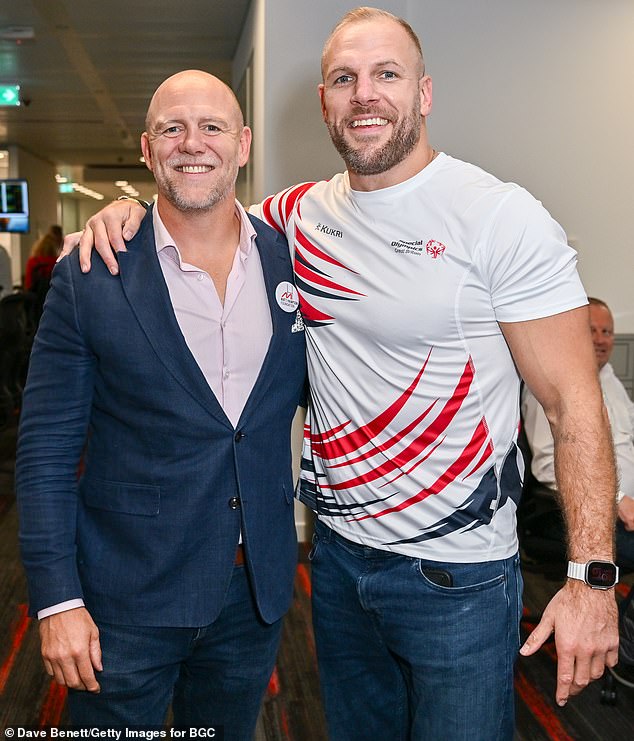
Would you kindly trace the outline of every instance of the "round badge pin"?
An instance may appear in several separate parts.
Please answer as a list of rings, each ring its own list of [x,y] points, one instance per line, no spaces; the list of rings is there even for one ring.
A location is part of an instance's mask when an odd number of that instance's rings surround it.
[[[285,311],[290,313],[296,311],[299,305],[299,296],[297,290],[293,284],[289,282],[282,282],[277,286],[275,294],[278,305]]]

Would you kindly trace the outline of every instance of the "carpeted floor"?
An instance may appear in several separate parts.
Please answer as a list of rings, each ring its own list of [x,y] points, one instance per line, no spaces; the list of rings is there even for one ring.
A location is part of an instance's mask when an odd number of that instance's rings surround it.
[[[15,424],[0,430],[0,740],[7,726],[56,726],[65,724],[65,692],[47,677],[41,665],[36,622],[27,617],[25,584],[17,554],[17,519],[13,491]],[[516,679],[518,741],[628,741],[634,738],[634,690],[619,686],[616,706],[601,705],[602,682],[595,683],[561,710],[554,704],[555,660],[553,644],[549,644],[534,657],[518,661]],[[327,737],[320,702],[310,616],[310,572],[302,548],[297,572],[294,604],[286,619],[282,644],[276,669],[271,681],[258,725],[256,741],[324,741]],[[526,613],[538,614],[550,596],[558,587],[558,578],[548,578],[542,573],[524,569]],[[619,594],[624,595],[627,588],[623,583]],[[473,737],[473,741],[490,741]]]

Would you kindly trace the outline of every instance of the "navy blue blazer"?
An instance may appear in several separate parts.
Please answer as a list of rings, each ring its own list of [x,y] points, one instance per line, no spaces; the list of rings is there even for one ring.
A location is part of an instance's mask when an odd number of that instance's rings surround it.
[[[57,265],[31,357],[20,422],[16,474],[21,546],[33,613],[53,604],[82,597],[93,618],[111,623],[181,627],[210,625],[220,612],[231,577],[240,530],[245,547],[247,566],[260,616],[269,623],[279,619],[290,605],[297,555],[294,521],[290,442],[290,425],[302,394],[306,370],[304,332],[295,312],[285,312],[274,298],[277,285],[294,280],[286,240],[253,216],[274,331],[261,371],[235,429],[228,420],[187,346],[176,319],[156,253],[150,212],[125,253],[119,253],[120,276],[111,276],[100,259],[94,261],[90,274],[80,274],[77,251]],[[79,481],[76,472],[83,452],[84,470]]]

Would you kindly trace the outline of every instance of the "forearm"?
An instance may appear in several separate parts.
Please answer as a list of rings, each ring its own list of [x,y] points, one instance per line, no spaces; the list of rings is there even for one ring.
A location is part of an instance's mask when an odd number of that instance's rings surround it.
[[[555,447],[555,470],[567,534],[569,560],[577,562],[585,562],[592,559],[613,559],[617,488],[614,456],[607,414],[603,405],[595,399],[584,403],[577,399],[575,403],[563,408],[555,422],[551,422]]]

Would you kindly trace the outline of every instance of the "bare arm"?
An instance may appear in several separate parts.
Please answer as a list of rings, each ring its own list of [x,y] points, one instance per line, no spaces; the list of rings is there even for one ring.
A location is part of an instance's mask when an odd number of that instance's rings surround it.
[[[616,476],[609,425],[600,390],[590,336],[587,308],[583,307],[539,320],[502,324],[501,328],[520,372],[526,383],[543,407],[551,426],[555,443],[555,469],[568,537],[568,556],[572,561],[583,562],[594,559],[612,560],[615,516]],[[523,655],[534,654],[554,630],[558,659],[556,701],[563,706],[570,695],[578,694],[590,681],[602,675],[605,665],[612,666],[616,663],[618,644],[617,613],[613,590],[604,591],[594,590],[578,580],[568,580],[547,606],[540,622],[521,649]]]
[[[52,615],[41,620],[39,624],[42,656],[47,673],[55,679],[58,684],[80,690],[99,692],[100,687],[95,675],[95,670],[102,671],[100,642],[98,628],[85,608],[77,608]]]
[[[91,252],[94,247],[102,258],[110,271],[115,276],[118,272],[118,266],[114,253],[120,251],[126,251],[124,240],[129,240],[136,234],[146,213],[146,209],[134,200],[124,200],[110,203],[89,219],[83,232],[77,232],[70,234],[65,237],[60,259],[70,253],[75,247],[79,246],[81,270],[89,273],[91,265]]]

